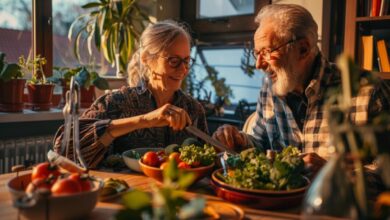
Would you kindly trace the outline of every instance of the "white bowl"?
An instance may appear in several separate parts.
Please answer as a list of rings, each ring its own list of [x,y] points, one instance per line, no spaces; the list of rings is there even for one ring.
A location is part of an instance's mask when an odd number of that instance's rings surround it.
[[[99,191],[103,185],[101,181],[94,182],[94,186],[91,191],[78,193],[69,195],[54,196],[50,196],[46,198],[41,198],[37,199],[35,204],[33,203],[27,206],[23,206],[23,203],[18,202],[22,197],[26,197],[25,188],[31,181],[31,173],[28,174],[20,175],[11,179],[7,184],[8,190],[11,194],[14,206],[18,208],[20,213],[24,218],[29,219],[52,219],[60,220],[63,219],[79,219],[87,216],[93,210],[97,203]],[[46,214],[46,207],[48,207],[48,211]]]
[[[132,158],[128,156],[130,151],[135,151],[139,153],[141,157],[147,152],[152,151],[157,152],[165,149],[163,148],[138,148],[130,150],[129,150],[122,153],[122,157],[126,165],[132,170],[136,172],[142,173],[142,171],[139,164],[139,159],[133,158]]]

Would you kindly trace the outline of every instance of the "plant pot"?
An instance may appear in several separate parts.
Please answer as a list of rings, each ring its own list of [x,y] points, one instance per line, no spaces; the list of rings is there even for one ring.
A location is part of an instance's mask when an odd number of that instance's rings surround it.
[[[22,112],[24,107],[23,97],[25,82],[27,81],[24,79],[12,79],[10,80],[5,82],[5,81],[0,80],[0,111],[5,112]]]
[[[96,96],[95,95],[95,86],[92,85],[87,89],[83,87],[81,87],[80,92],[81,93],[80,104],[81,108],[87,108],[91,106],[91,105],[94,101]],[[59,108],[61,108],[65,105],[66,99],[66,94],[68,90],[69,92],[69,87],[65,82],[64,80],[61,81],[62,89],[62,100],[60,103]]]
[[[52,104],[52,97],[54,88],[54,84],[28,84],[27,86],[28,90],[28,94],[29,102],[27,105],[28,108],[30,108],[35,111],[45,111],[50,110],[50,108]]]

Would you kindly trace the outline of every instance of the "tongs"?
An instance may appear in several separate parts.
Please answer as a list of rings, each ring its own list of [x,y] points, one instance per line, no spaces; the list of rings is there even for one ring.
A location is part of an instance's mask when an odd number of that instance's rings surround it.
[[[238,153],[229,148],[224,144],[217,140],[211,137],[207,134],[197,128],[197,127],[190,125],[185,128],[189,133],[190,133],[198,137],[204,141],[212,145],[217,148],[221,151],[223,151],[227,152],[231,154],[236,154]]]
[[[61,145],[61,155],[65,155],[66,158],[69,158],[69,154],[70,148],[72,148],[73,156],[73,161],[76,164],[66,164],[68,165],[75,166],[82,165],[79,167],[80,171],[86,171],[87,165],[84,159],[81,154],[80,148],[79,135],[79,119],[80,97],[80,87],[72,75],[70,82],[70,89],[66,93],[66,103],[63,109],[63,114],[65,119],[63,139]],[[54,152],[49,152],[48,158],[50,154],[52,159],[62,157],[59,155],[54,155]],[[62,163],[65,158],[62,158]],[[76,166],[74,169],[78,169]]]

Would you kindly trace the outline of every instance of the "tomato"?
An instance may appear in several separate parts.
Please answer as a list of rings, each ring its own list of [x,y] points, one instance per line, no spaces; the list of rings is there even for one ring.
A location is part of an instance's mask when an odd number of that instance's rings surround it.
[[[146,153],[143,157],[142,162],[147,165],[155,167],[157,167],[161,164],[160,163],[157,153],[152,151],[150,151]]]
[[[27,187],[25,191],[28,193],[31,193],[39,189],[47,190],[50,191],[52,186],[54,182],[54,180],[47,179],[41,178],[37,178],[33,180],[32,180]]]
[[[200,162],[198,161],[194,161],[191,165],[191,167],[195,167],[193,168],[198,167],[200,166]]]
[[[48,162],[43,162],[45,163],[41,163],[33,167],[31,179],[33,180],[42,178],[45,179],[46,179],[51,176],[55,179],[61,174],[57,166],[53,165],[52,165]]]
[[[174,159],[176,162],[178,164],[183,161],[180,159],[180,153],[176,152],[174,152],[169,155],[169,160],[170,160]]]
[[[66,179],[61,179],[56,181],[56,183],[52,186],[51,190],[53,195],[61,195],[72,194],[81,192],[81,187],[79,183],[76,180],[68,178],[64,178]]]
[[[93,189],[93,184],[88,175],[87,174],[73,173],[67,178],[72,179],[78,182],[81,188],[81,190],[82,192],[87,191],[91,191],[92,187]]]
[[[187,169],[191,168],[191,166],[185,162],[183,162],[183,161],[179,163],[178,166],[179,169]]]
[[[169,162],[164,162],[160,165],[160,169],[164,170],[167,166],[168,166]]]

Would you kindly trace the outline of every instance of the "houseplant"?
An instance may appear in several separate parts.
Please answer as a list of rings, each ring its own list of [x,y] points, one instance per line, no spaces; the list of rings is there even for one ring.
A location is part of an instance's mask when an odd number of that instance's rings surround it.
[[[24,105],[23,100],[24,88],[26,81],[25,79],[20,79],[25,75],[20,71],[20,67],[15,63],[7,63],[5,60],[5,54],[0,51],[0,111],[7,112],[22,112]]]
[[[55,72],[55,77],[57,82],[60,82],[63,89],[62,96],[64,102],[66,93],[69,89],[70,81],[71,77],[74,76],[76,81],[80,86],[80,90],[81,94],[80,104],[82,108],[86,108],[91,105],[95,98],[95,87],[101,90],[109,89],[108,83],[105,79],[100,77],[95,71],[89,71],[86,66],[77,67],[73,68],[65,67],[60,68],[56,67],[54,68]]]
[[[32,59],[28,58],[26,60],[23,55],[19,57],[19,61],[18,65],[20,66],[22,72],[25,74],[32,71],[32,78],[27,82],[28,96],[29,104],[28,102],[28,107],[35,111],[45,111],[49,110],[52,105],[52,98],[54,87],[55,86],[50,79],[45,76],[43,69],[43,67],[47,62],[45,58],[38,55]]]
[[[72,40],[73,33],[75,33],[74,48],[74,54],[79,61],[81,60],[79,51],[81,38],[86,36],[89,55],[92,56],[92,44],[94,44],[99,51],[103,53],[105,58],[110,64],[115,65],[117,70],[116,73],[117,77],[124,77],[126,72],[128,62],[134,50],[135,46],[139,44],[139,38],[142,32],[145,28],[145,23],[151,22],[145,12],[142,11],[138,4],[138,0],[100,0],[97,2],[88,3],[82,6],[83,9],[90,9],[91,12],[80,16],[74,21],[70,27],[67,39]]]

